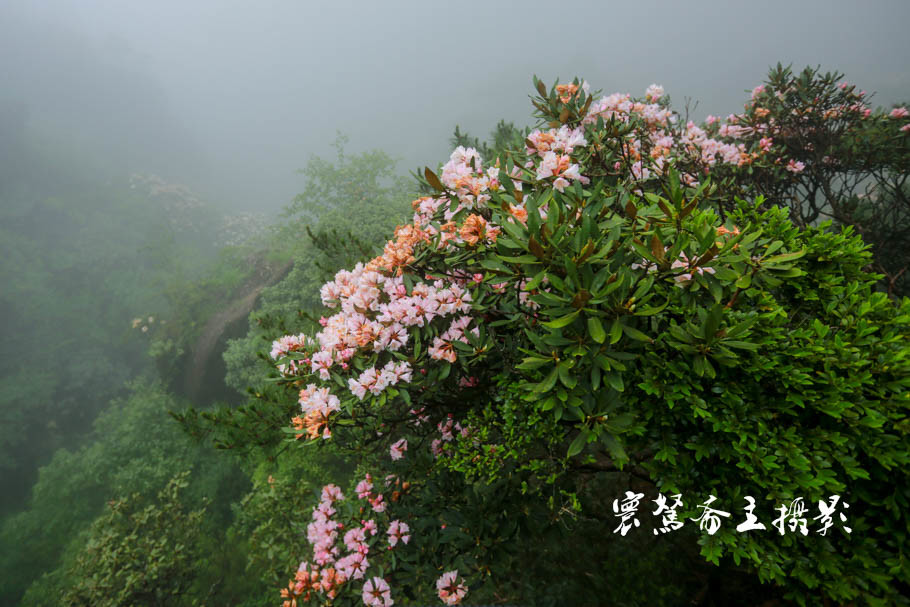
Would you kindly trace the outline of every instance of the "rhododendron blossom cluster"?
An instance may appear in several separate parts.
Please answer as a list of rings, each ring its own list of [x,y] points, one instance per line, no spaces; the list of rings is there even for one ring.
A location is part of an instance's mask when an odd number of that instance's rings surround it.
[[[375,519],[363,520],[356,517],[365,508],[348,505],[342,490],[332,483],[323,487],[320,500],[313,510],[306,536],[312,550],[311,561],[302,561],[293,580],[281,592],[286,607],[294,607],[302,602],[331,600],[347,589],[360,594],[365,605],[378,605],[388,607],[394,604],[391,587],[385,578],[372,574],[370,558],[383,558],[385,553],[410,543],[412,531],[406,522],[396,519],[378,523]],[[358,499],[366,502],[375,513],[386,512],[382,493],[374,492],[373,478],[368,474],[357,484]],[[408,488],[398,480],[390,478],[387,485],[404,489]],[[385,546],[379,536],[381,524],[385,525]],[[345,514],[339,511],[344,505],[348,506]]]

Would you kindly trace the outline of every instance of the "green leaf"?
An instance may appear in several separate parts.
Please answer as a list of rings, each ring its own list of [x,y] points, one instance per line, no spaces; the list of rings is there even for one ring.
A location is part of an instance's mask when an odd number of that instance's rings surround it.
[[[745,289],[751,286],[752,277],[751,272],[739,277],[736,281],[735,286],[740,289]]]
[[[552,359],[543,358],[535,357],[526,357],[520,364],[515,367],[516,369],[525,370],[531,370],[536,369],[552,361]]]
[[[573,322],[580,312],[580,310],[577,310],[560,318],[550,321],[542,323],[544,326],[555,329],[561,328],[566,326]]]
[[[798,251],[777,255],[764,259],[761,263],[768,264],[783,263],[788,261],[792,261],[800,258],[804,256],[806,252],[805,248]]]
[[[622,377],[620,373],[615,371],[611,371],[605,375],[605,379],[610,387],[619,392],[624,392],[624,385]]]
[[[529,291],[536,289],[541,283],[546,274],[546,270],[541,270],[525,285],[524,290]]]
[[[589,317],[587,321],[589,334],[594,341],[599,344],[603,344],[606,338],[606,334],[600,320],[596,317]]]
[[[625,332],[627,336],[634,340],[646,342],[653,343],[652,337],[651,338],[641,331],[633,327],[623,324],[622,327],[623,332]]]
[[[623,465],[629,461],[629,459],[622,445],[616,437],[616,436],[608,432],[601,432],[599,437],[601,441],[607,449],[611,457],[622,470]]]
[[[507,266],[497,259],[488,258],[480,260],[480,266],[486,269],[491,270],[505,274],[513,274],[512,270],[507,267]]]
[[[628,430],[635,420],[635,415],[629,412],[625,412],[614,416],[609,416],[606,421],[605,424],[608,430],[614,434],[618,434]]]
[[[539,393],[543,393],[551,391],[555,385],[558,377],[558,370],[555,366],[548,376],[534,388],[534,392]]]
[[[525,255],[515,256],[498,256],[501,260],[506,262],[522,264],[537,263],[538,259],[534,255],[526,254]]]
[[[559,379],[562,384],[569,389],[573,389],[577,384],[577,379],[571,374],[567,365],[561,363],[557,365]]]
[[[759,345],[754,343],[741,341],[731,340],[723,340],[721,343],[726,346],[734,348],[743,349],[754,351],[759,349]]]
[[[587,442],[588,434],[588,430],[582,430],[571,443],[568,449],[567,457],[573,457],[582,451]]]
[[[540,406],[540,411],[547,411],[553,408],[557,404],[557,400],[555,396],[550,396],[544,400]]]
[[[610,333],[610,345],[614,344],[620,340],[622,333],[622,325],[617,317],[613,322],[611,326]]]
[[[706,341],[710,341],[715,337],[723,317],[724,307],[720,304],[715,304],[709,312],[703,328],[703,337]]]
[[[657,314],[664,310],[669,304],[670,300],[669,299],[659,306],[646,306],[634,309],[634,315],[639,316],[649,316]]]

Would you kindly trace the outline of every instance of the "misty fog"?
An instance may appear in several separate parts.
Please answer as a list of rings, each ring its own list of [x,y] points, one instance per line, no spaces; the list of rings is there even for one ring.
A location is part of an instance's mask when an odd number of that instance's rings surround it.
[[[455,125],[484,137],[500,119],[528,124],[530,83],[534,74],[548,82],[580,76],[606,93],[617,91],[639,94],[652,82],[660,83],[679,105],[686,98],[699,102],[692,119],[737,111],[744,96],[776,62],[838,70],[876,95],[876,104],[897,103],[910,86],[907,58],[910,47],[905,31],[910,5],[899,0],[864,3],[841,1],[799,2],[577,2],[567,6],[545,2],[388,2],[317,3],[285,0],[258,4],[238,1],[138,2],[76,0],[47,2],[4,2],[0,10],[0,68],[4,76],[0,106],[33,129],[48,129],[72,145],[99,145],[128,170],[155,168],[171,181],[189,183],[212,200],[243,210],[278,211],[300,188],[296,173],[311,154],[324,154],[339,130],[349,135],[352,151],[381,148],[399,159],[402,173],[444,159],[448,140]]]

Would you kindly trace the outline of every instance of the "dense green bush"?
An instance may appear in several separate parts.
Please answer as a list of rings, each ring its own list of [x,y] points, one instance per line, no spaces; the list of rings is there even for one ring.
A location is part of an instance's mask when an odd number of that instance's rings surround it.
[[[362,503],[325,488],[308,535],[314,551],[285,592],[287,601],[364,595],[366,604],[389,604],[388,585],[398,599],[428,600],[438,574],[456,568],[480,599],[561,600],[534,590],[526,557],[516,557],[523,538],[566,517],[601,522],[604,541],[625,542],[619,501],[635,502],[680,494],[679,520],[699,529],[700,556],[725,572],[726,580],[707,579],[700,591],[733,600],[744,593],[787,597],[800,603],[829,599],[882,605],[900,600],[909,578],[902,551],[907,538],[907,410],[910,299],[897,303],[873,289],[878,276],[863,271],[871,259],[865,244],[847,228],[799,227],[761,198],[724,204],[724,222],[712,208],[719,191],[690,168],[709,150],[727,144],[721,164],[743,163],[744,146],[671,135],[672,116],[653,87],[644,100],[605,98],[595,103],[579,82],[540,91],[534,103],[547,130],[529,132],[525,146],[484,165],[476,150],[457,148],[439,176],[427,169],[425,183],[438,193],[414,202],[414,224],[400,227],[379,258],[339,274],[320,291],[324,303],[341,311],[325,319],[317,336],[288,335],[271,348],[290,402],[298,401],[304,413],[288,432],[347,450],[374,471],[355,490]],[[355,529],[369,507],[390,535],[405,520],[415,533],[415,544],[386,552],[380,540],[343,541],[350,554],[342,558],[334,526]],[[564,578],[584,579],[610,596],[611,570],[592,559],[590,569],[563,569],[556,562],[537,585]],[[749,502],[752,498],[765,531],[734,531]],[[730,520],[692,525],[714,501]],[[668,154],[645,155],[639,143],[657,132]],[[370,573],[356,583],[355,550],[370,554]],[[444,574],[437,584],[440,599],[450,601],[457,581]],[[570,583],[562,601],[582,604],[588,589]],[[832,531],[821,526],[823,508],[835,508]],[[775,584],[755,593],[755,581]],[[394,474],[384,491],[378,479]]]

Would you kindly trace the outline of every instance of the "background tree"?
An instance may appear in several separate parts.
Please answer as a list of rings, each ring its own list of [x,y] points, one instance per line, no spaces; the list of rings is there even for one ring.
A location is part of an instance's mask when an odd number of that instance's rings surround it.
[[[158,495],[157,503],[146,504],[138,494],[108,503],[110,512],[93,523],[90,539],[77,558],[74,566],[77,582],[62,598],[59,604],[76,606],[89,605],[107,606],[148,605],[163,606],[199,604],[187,596],[194,581],[192,570],[201,566],[204,555],[201,549],[205,508],[189,512],[180,499],[180,491],[188,486],[188,472],[174,477]]]

